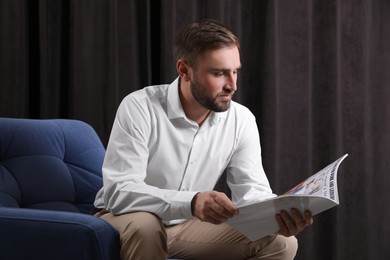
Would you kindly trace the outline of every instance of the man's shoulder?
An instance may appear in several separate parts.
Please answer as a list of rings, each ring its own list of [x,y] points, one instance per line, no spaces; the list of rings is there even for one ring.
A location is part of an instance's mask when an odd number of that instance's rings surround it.
[[[157,85],[147,86],[141,89],[132,92],[123,98],[122,103],[123,104],[135,104],[142,105],[142,104],[146,105],[150,103],[160,102],[162,98],[164,100],[167,95],[169,85],[167,84],[163,84],[161,85]]]
[[[165,96],[167,95],[167,91],[169,86],[169,84],[160,84],[162,85],[157,85],[147,86],[141,89],[135,91],[129,94],[128,97],[143,98],[151,98]]]
[[[247,116],[254,116],[250,109],[247,107],[237,102],[233,101],[232,100],[230,108],[230,112],[236,114],[240,116],[238,117]]]

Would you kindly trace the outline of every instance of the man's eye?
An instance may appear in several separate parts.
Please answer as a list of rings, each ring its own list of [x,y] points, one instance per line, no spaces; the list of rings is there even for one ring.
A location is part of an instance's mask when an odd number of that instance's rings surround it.
[[[215,72],[214,75],[217,76],[224,76],[224,73],[222,72]]]

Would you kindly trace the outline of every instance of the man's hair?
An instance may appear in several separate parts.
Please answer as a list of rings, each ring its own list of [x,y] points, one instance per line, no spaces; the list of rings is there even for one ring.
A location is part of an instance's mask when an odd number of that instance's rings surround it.
[[[237,46],[239,49],[239,39],[225,26],[213,20],[204,20],[204,21],[193,23],[184,27],[178,32],[174,41],[173,52],[175,60],[182,59],[188,63],[192,67],[196,67],[197,58],[204,52],[210,50],[214,50],[227,47]]]

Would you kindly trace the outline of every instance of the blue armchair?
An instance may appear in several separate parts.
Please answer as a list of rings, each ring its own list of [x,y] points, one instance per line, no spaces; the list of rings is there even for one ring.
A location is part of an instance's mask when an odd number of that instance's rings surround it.
[[[88,124],[75,120],[54,119],[48,120],[18,119],[0,118],[0,259],[108,259],[112,260],[119,259],[119,237],[117,231],[109,224],[101,219],[89,214],[93,208],[93,202],[97,191],[102,185],[101,168],[105,150],[97,134]]]

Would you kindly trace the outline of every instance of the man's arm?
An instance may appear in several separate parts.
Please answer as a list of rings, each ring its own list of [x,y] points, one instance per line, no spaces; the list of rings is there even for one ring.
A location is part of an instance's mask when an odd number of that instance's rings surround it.
[[[118,110],[113,126],[103,166],[104,194],[104,207],[113,214],[119,214],[137,211],[145,211],[153,213],[165,220],[180,219],[178,218],[187,219],[192,218],[190,204],[192,198],[196,192],[172,190],[163,189],[150,185],[145,182],[148,167],[149,153],[148,143],[153,125],[150,105],[143,102],[142,96],[128,96],[122,102]],[[163,165],[160,171],[164,171]]]
[[[254,117],[250,116],[246,122],[248,123],[243,128],[242,138],[240,139],[240,143],[228,167],[228,183],[231,189],[232,189],[233,201],[238,202],[240,206],[258,201],[260,201],[273,196],[269,183],[262,166],[261,155],[260,140],[257,125]],[[312,213],[306,212],[304,217],[295,209],[292,209],[291,216],[284,211],[283,211],[275,216],[280,229],[279,229],[278,233],[285,236],[292,236],[297,234],[305,228],[313,223]]]

